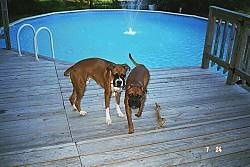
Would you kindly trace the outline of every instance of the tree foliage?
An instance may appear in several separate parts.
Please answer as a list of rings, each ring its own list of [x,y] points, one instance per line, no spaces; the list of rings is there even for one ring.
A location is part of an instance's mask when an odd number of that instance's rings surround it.
[[[152,3],[155,3],[157,6],[158,10],[168,11],[175,12],[179,12],[179,8],[181,7],[183,13],[194,14],[203,16],[207,16],[209,10],[209,6],[217,6],[228,9],[236,11],[250,12],[250,1],[248,0],[149,0],[151,4]]]
[[[8,0],[9,15],[11,20],[26,16],[34,15],[56,11],[67,10],[83,9],[90,8],[120,8],[118,0]],[[144,3],[149,4],[156,4],[158,10],[174,12],[179,12],[180,6],[182,9],[182,13],[193,14],[207,17],[209,8],[210,4],[211,5],[217,6],[236,11],[244,12],[250,14],[250,0],[144,0]]]

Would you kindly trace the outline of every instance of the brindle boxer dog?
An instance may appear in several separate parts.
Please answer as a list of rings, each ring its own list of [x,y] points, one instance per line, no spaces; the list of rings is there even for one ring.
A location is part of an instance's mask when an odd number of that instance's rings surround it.
[[[138,111],[135,115],[138,117],[140,117],[142,113],[143,108],[146,97],[147,87],[149,81],[150,75],[148,70],[144,65],[136,63],[134,59],[132,57],[129,53],[129,57],[133,63],[136,67],[132,70],[127,78],[126,85],[125,99],[124,100],[125,108],[127,117],[128,125],[128,132],[129,134],[134,133],[134,129],[132,119],[132,113],[131,109],[138,109]]]
[[[80,103],[85,91],[86,84],[90,79],[94,79],[100,86],[104,88],[105,103],[106,115],[106,122],[109,126],[112,122],[111,120],[109,111],[110,105],[110,100],[112,92],[116,93],[115,94],[116,100],[116,108],[118,116],[124,117],[124,115],[120,109],[120,97],[122,89],[125,87],[125,79],[127,70],[131,68],[126,64],[116,64],[112,62],[103,59],[97,58],[88,58],[90,59],[85,59],[78,62],[69,68],[64,72],[64,76],[70,76],[71,81],[73,86],[73,90],[72,94],[69,99],[70,102],[74,109],[78,111],[82,115],[86,115],[87,111],[81,110]]]

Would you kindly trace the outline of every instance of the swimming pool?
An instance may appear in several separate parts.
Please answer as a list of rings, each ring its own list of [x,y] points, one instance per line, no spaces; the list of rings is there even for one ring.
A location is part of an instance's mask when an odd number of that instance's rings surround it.
[[[55,55],[56,59],[71,62],[75,62],[81,59],[89,57],[101,57],[119,63],[129,63],[128,53],[131,53],[137,61],[144,64],[150,68],[166,67],[189,66],[196,66],[201,64],[207,21],[208,20],[194,16],[178,15],[164,12],[144,11],[120,10],[82,10],[80,11],[52,13],[44,15],[23,19],[16,22],[10,28],[12,48],[17,48],[16,35],[19,27],[24,24],[32,24],[36,30],[40,27],[45,26],[51,30],[53,36]],[[24,28],[20,34],[21,49],[29,52],[33,52],[33,34],[31,28]],[[50,57],[52,54],[50,50],[49,36],[46,31],[41,31],[38,36],[39,54]],[[131,35],[123,34],[131,26],[137,34]]]

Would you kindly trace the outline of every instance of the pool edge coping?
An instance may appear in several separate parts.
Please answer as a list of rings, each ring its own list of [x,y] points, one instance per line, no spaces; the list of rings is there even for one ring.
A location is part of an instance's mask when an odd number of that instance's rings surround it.
[[[188,14],[178,13],[164,11],[160,11],[142,10],[122,9],[83,9],[79,10],[69,10],[63,11],[53,12],[42,14],[37,15],[23,18],[17,20],[11,23],[10,22],[10,27],[14,25],[30,19],[34,19],[44,17],[58,14],[73,13],[83,12],[94,11],[132,11],[137,12],[154,13],[159,13],[173,15],[186,17],[190,17],[203,20],[208,20],[208,18],[200,16]],[[4,27],[0,27],[0,31],[2,28]]]

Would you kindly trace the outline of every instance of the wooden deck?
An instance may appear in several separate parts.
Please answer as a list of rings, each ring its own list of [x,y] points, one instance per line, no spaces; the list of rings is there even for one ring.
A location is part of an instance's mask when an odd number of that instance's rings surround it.
[[[29,56],[17,57],[17,52],[0,50],[0,166],[113,166],[213,166],[250,166],[250,93],[236,85],[226,85],[223,77],[211,70],[206,70],[196,67],[157,69],[151,69],[151,78],[145,108],[141,118],[133,118],[135,133],[131,135],[127,134],[127,120],[116,116],[113,98],[111,104],[111,111],[112,125],[106,126],[105,121],[103,90],[92,80],[88,86],[81,106],[89,113],[84,117],[73,111],[68,100],[72,88],[69,79],[63,76],[63,71],[71,64],[42,59],[38,62],[34,61],[34,57]],[[167,122],[165,128],[157,129],[154,107],[155,102],[160,103],[162,116],[166,118]],[[121,105],[123,112],[125,106]]]

